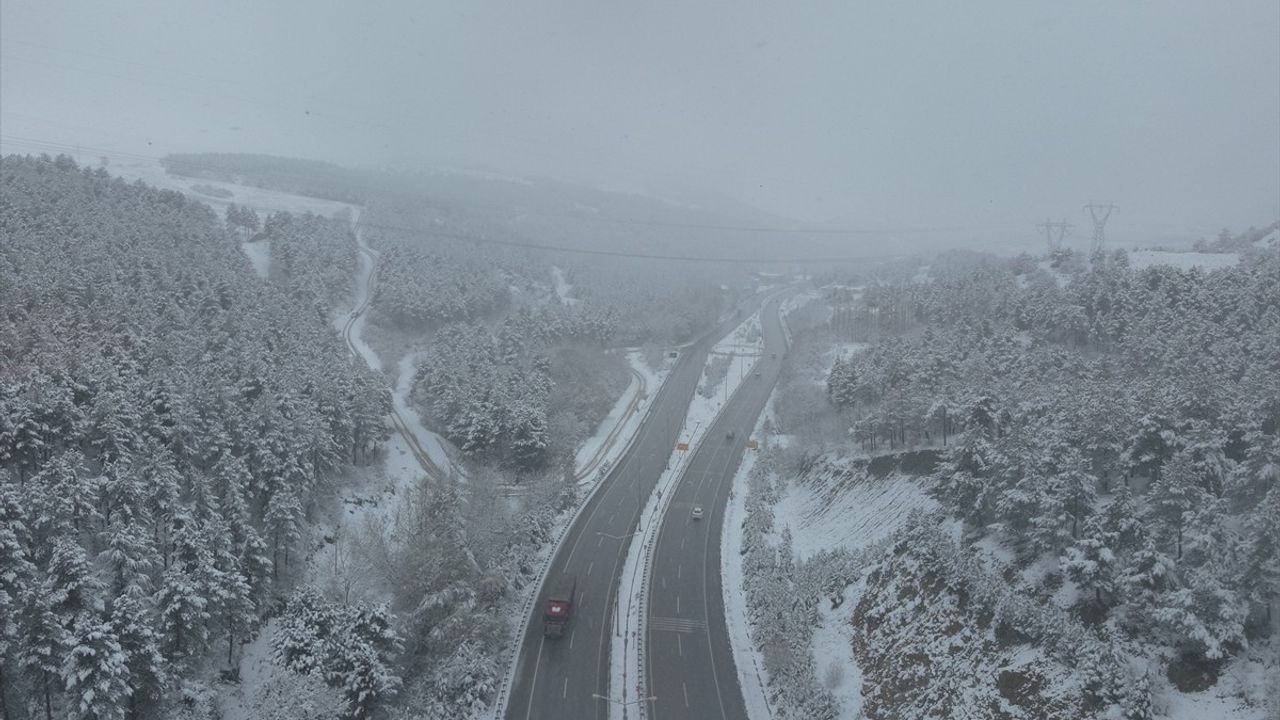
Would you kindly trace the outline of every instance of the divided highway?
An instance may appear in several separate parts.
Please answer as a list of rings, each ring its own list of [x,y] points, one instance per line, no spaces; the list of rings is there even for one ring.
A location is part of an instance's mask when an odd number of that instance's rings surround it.
[[[779,299],[770,299],[760,314],[765,350],[751,377],[745,380],[691,457],[661,523],[653,552],[647,615],[645,670],[648,696],[655,698],[649,705],[649,719],[739,720],[747,716],[726,627],[721,578],[721,530],[732,481],[745,451],[744,445],[753,430],[778,377],[786,344],[778,312]],[[693,507],[702,507],[704,519],[692,519]]]
[[[561,639],[544,639],[542,613],[546,598],[544,589],[523,633],[505,717],[514,720],[550,718],[605,720],[609,713],[610,659],[610,643],[613,639],[614,604],[620,572],[642,510],[670,458],[711,346],[740,322],[740,318],[727,321],[683,352],[656,396],[631,448],[623,455],[571,527],[548,570],[549,579],[566,572],[577,575],[577,588],[572,621]]]

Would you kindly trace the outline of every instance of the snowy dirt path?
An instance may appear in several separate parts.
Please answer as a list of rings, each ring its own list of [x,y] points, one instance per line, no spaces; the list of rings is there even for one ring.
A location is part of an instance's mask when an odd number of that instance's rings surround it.
[[[400,447],[389,447],[388,459],[406,449],[411,453],[423,473],[436,482],[445,482],[452,475],[460,478],[464,476],[449,458],[443,438],[425,428],[416,412],[407,404],[412,382],[412,364],[414,356],[410,354],[400,359],[398,365],[400,377],[392,391],[393,408],[388,420],[404,444]],[[351,311],[338,313],[334,320],[353,354],[362,358],[372,370],[385,372],[382,360],[362,338],[367,312],[372,303],[377,279],[378,253],[365,242],[359,223],[360,212],[353,217],[354,236],[359,247],[359,264]]]
[[[324,542],[310,559],[310,580],[352,600],[352,593],[378,602],[391,589],[378,587],[377,579],[355,559],[352,551],[353,543],[366,542],[379,535],[381,542],[392,542],[400,532],[407,504],[425,475],[434,484],[464,477],[454,467],[441,438],[423,427],[417,414],[407,402],[412,383],[414,354],[408,354],[398,362],[399,377],[392,391],[392,409],[385,420],[394,431],[386,445],[381,466],[352,470],[339,484],[340,510],[331,527],[325,528]],[[374,371],[384,374],[386,369],[380,357],[361,337],[376,285],[378,253],[365,243],[359,228],[359,211],[351,219],[359,249],[358,264],[350,308],[341,308],[333,316],[332,323],[342,336],[353,356],[361,359]]]

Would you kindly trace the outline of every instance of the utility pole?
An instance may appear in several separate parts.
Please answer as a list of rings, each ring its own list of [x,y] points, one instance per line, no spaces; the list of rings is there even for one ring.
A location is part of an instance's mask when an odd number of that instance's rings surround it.
[[[1093,237],[1093,244],[1091,252],[1095,254],[1103,251],[1105,241],[1105,237],[1104,233],[1105,225],[1110,215],[1118,207],[1113,204],[1109,203],[1105,205],[1090,203],[1083,207],[1089,211],[1093,221],[1094,232]]]
[[[1062,249],[1063,241],[1066,233],[1075,226],[1067,223],[1065,219],[1059,222],[1051,222],[1047,217],[1045,222],[1037,226],[1044,230],[1049,254],[1052,255]]]

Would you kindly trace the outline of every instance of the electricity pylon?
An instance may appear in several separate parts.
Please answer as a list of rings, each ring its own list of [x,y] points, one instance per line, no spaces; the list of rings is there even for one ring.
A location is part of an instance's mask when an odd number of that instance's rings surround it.
[[[1037,226],[1044,229],[1048,250],[1051,255],[1059,251],[1062,247],[1065,235],[1073,226],[1064,221],[1054,223],[1047,218],[1045,222]]]
[[[1093,221],[1094,231],[1092,253],[1096,254],[1103,250],[1105,239],[1104,231],[1106,222],[1113,210],[1118,209],[1114,204],[1109,203],[1105,205],[1091,203],[1084,206],[1090,213]]]

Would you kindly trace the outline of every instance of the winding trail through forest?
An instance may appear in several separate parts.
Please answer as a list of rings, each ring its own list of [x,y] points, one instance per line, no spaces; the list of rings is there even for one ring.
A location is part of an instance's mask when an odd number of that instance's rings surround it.
[[[362,210],[358,208],[353,213],[352,224],[353,234],[358,246],[359,264],[356,280],[356,297],[353,310],[343,324],[342,333],[345,342],[353,355],[364,359],[371,369],[381,371],[380,360],[367,345],[359,340],[366,313],[372,304],[377,276],[379,254],[364,241],[359,222]],[[450,473],[441,468],[421,444],[419,434],[430,433],[414,418],[408,417],[407,407],[403,409],[394,401],[388,417],[393,428],[402,436],[418,464],[431,480],[441,483],[449,479]]]

